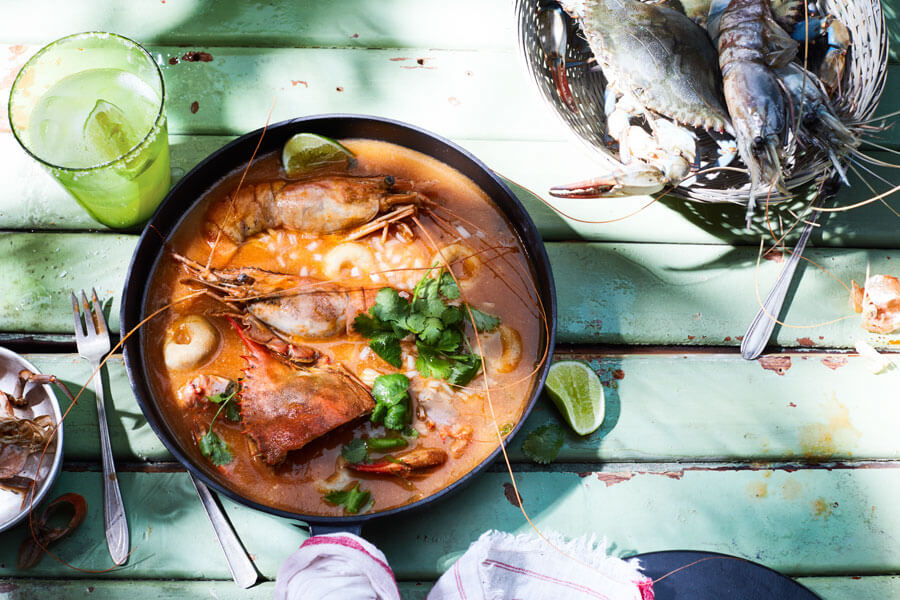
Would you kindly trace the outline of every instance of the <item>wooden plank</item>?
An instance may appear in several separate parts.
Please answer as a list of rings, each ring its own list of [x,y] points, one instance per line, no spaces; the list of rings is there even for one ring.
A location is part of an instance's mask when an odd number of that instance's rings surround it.
[[[34,8],[26,4],[14,3],[4,11],[4,19],[0,26],[0,41],[19,44],[42,44],[78,31],[113,31],[144,43],[180,46],[228,46],[392,48],[490,48],[515,46],[515,22],[510,4],[502,0],[458,0],[451,3],[429,0],[410,3],[403,0],[333,0],[329,2],[279,0],[262,3],[250,3],[233,0],[213,4],[192,0],[169,0],[165,2],[143,2],[129,7],[113,0],[80,1],[51,0],[42,5],[42,27],[34,27]]]
[[[181,600],[185,598],[211,598],[219,600],[256,599],[270,599],[274,591],[274,582],[264,582],[244,591],[229,581],[196,581],[190,580],[168,581],[114,580],[92,579],[69,581],[49,579],[17,578],[6,582],[0,581],[0,600],[18,600],[22,598],[90,598],[94,600],[118,600],[124,597],[151,597],[160,600]],[[897,597],[900,593],[900,578],[893,576],[859,576],[855,577],[821,577],[799,578],[799,582],[813,591],[824,600],[843,600],[852,597],[858,600],[871,600]],[[403,600],[424,600],[434,582],[411,582],[399,581],[398,586]]]
[[[559,341],[565,343],[590,343],[736,346],[758,308],[756,287],[763,298],[777,276],[782,262],[763,260],[757,271],[756,248],[700,245],[578,243],[548,243],[547,248],[553,268],[559,300]],[[0,332],[67,333],[72,330],[70,290],[95,287],[102,297],[114,296],[110,317],[111,329],[118,329],[118,299],[136,237],[122,234],[0,233],[0,265],[7,279],[0,295]],[[804,329],[778,328],[772,342],[787,347],[815,345],[826,348],[851,347],[858,338],[889,347],[897,338],[865,333],[848,305],[848,291],[829,274],[805,264],[800,267],[798,287],[782,320],[791,325],[809,327]],[[864,281],[867,264],[873,273],[896,273],[895,251],[852,249],[812,249],[805,254],[848,286],[851,278]],[[109,265],[109,270],[97,273],[97,264]]]
[[[0,600],[19,600],[23,598],[89,598],[93,600],[119,600],[123,598],[152,598],[160,600],[175,600],[207,598],[218,600],[271,600],[274,590],[274,582],[264,582],[247,589],[240,588],[232,581],[198,580],[115,580],[90,578],[73,580],[41,579],[17,577],[6,581],[0,581]],[[416,596],[406,594],[404,598],[415,598]],[[401,584],[405,589],[411,584]]]
[[[455,50],[405,49],[374,49],[201,47],[213,60],[169,63],[185,54],[183,46],[149,46],[162,68],[166,82],[169,131],[173,133],[236,135],[261,127],[274,103],[271,122],[308,114],[335,112],[362,112],[403,120],[452,138],[519,140],[568,140],[571,134],[559,117],[545,105],[513,49]],[[0,56],[8,57],[0,66],[0,97],[7,97],[16,72],[37,47],[0,45]],[[900,76],[888,77],[884,98],[900,98]],[[885,101],[881,113],[890,112],[892,103]],[[8,124],[0,122],[0,131],[8,131]],[[890,66],[891,73],[900,66]]]
[[[102,30],[118,32],[147,44],[194,45],[274,46],[281,47],[306,46],[375,48],[394,47],[465,48],[513,47],[515,43],[515,23],[509,3],[498,0],[458,0],[452,3],[428,0],[411,3],[400,0],[338,0],[326,3],[304,0],[297,2],[284,0],[255,4],[233,1],[216,3],[214,7],[198,1],[170,0],[165,3],[142,3],[127,9],[115,0],[66,2],[62,0],[47,1],[41,28],[32,27],[33,15],[28,4],[15,4],[6,11],[0,29],[0,42],[42,44],[77,31]],[[900,37],[897,0],[883,0],[890,38],[895,42]],[[897,46],[894,42],[890,60],[897,62]]]
[[[675,471],[635,475],[629,480],[562,473],[519,473],[516,478],[525,507],[539,529],[573,536],[594,533],[608,538],[622,555],[666,549],[698,549],[744,556],[790,575],[819,575],[854,573],[894,573],[899,552],[893,542],[899,514],[894,498],[900,478],[898,468],[796,471],[768,470],[683,471],[676,467]],[[405,577],[423,578],[435,564],[440,572],[487,528],[523,533],[531,531],[518,508],[507,501],[508,476],[498,473],[484,474],[457,496],[418,515],[414,524],[404,516],[381,519],[366,529],[365,534],[384,550],[395,569]],[[394,557],[415,554],[416,564],[406,571]]]
[[[588,360],[606,386],[606,418],[600,430],[584,438],[571,433],[550,401],[541,397],[519,436],[508,445],[512,461],[530,463],[520,450],[527,432],[548,423],[559,423],[567,433],[557,463],[583,463],[588,470],[605,461],[667,462],[689,460],[820,462],[831,461],[897,459],[900,455],[900,441],[895,434],[895,425],[900,419],[900,404],[896,401],[900,370],[872,376],[861,358],[832,355],[793,354],[780,357],[782,363],[747,362],[734,355],[615,355],[563,353],[555,357]],[[111,397],[107,404],[114,455],[121,461],[173,461],[142,416],[127,379],[121,357],[115,357],[107,363]],[[98,462],[100,453],[92,391],[87,388],[65,421],[64,455],[69,460]],[[90,367],[75,355],[35,354],[27,357],[43,372],[56,374],[74,393],[89,379]],[[64,408],[69,403],[57,393]]]
[[[169,63],[185,54],[184,47],[150,46],[150,50],[161,64],[166,84],[169,133],[236,135],[262,127],[274,103],[271,122],[317,113],[364,112],[406,121],[450,137],[513,139],[565,139],[566,133],[561,120],[548,111],[517,62],[518,58],[513,51],[487,49],[479,52],[414,49],[364,50],[272,48],[195,48],[210,53],[212,61]],[[5,97],[22,62],[38,48],[30,45],[16,50],[0,44],[0,57],[13,57],[0,64],[0,97]],[[9,125],[2,121],[0,131],[9,131]]]
[[[185,579],[190,578],[226,580],[230,576],[211,526],[186,473],[137,473],[119,472],[118,476],[129,524],[132,552],[128,564],[114,573],[117,578]],[[87,517],[77,532],[57,545],[58,556],[78,567],[90,569],[108,569],[112,566],[104,535],[101,473],[63,471],[49,494],[49,499],[71,491],[85,496],[88,508]],[[259,571],[273,580],[279,564],[309,536],[289,521],[225,500],[223,504],[237,532]],[[0,535],[0,577],[16,576],[16,554],[21,541],[28,533],[26,522]],[[32,576],[73,577],[72,570],[49,557],[28,572]]]
[[[737,346],[764,298],[777,276],[782,263],[764,260],[757,269],[757,250],[747,247],[629,244],[548,243],[547,248],[552,262],[559,301],[559,341],[583,343],[722,345]],[[822,347],[851,347],[856,339],[865,339],[882,346],[893,344],[897,337],[876,336],[861,330],[858,317],[848,307],[848,292],[833,276],[849,285],[851,277],[862,282],[867,264],[873,273],[895,273],[892,251],[812,249],[804,253],[807,258],[829,270],[830,274],[804,263],[798,270],[796,288],[781,319],[787,324],[806,328],[776,328],[772,343],[788,347],[811,345]]]
[[[765,227],[760,223],[747,232],[744,227],[744,208],[732,205],[704,205],[688,203],[675,199],[665,199],[639,211],[650,199],[646,197],[601,200],[566,200],[550,197],[547,192],[552,185],[580,179],[596,172],[591,156],[580,144],[558,141],[522,141],[457,139],[458,143],[476,155],[490,167],[512,180],[510,185],[532,217],[545,240],[587,239],[591,240],[675,243],[726,243],[756,245]],[[49,175],[24,153],[11,134],[0,134],[0,177],[9,182],[0,193],[0,229],[84,230],[105,228],[92,220]],[[849,212],[827,214],[811,239],[815,245],[834,247],[891,247],[897,244],[897,218],[882,204],[877,203]],[[173,184],[209,154],[234,138],[229,136],[172,135],[170,139]],[[871,197],[871,192],[854,176],[852,186],[841,190],[835,205],[850,205]],[[882,152],[872,154],[881,160],[894,160],[892,155]],[[889,169],[878,170],[886,178],[896,177]],[[892,197],[888,202],[900,208],[898,200]],[[788,223],[794,219],[784,212],[782,216]],[[568,216],[561,216],[551,206]]]
[[[785,470],[712,468],[670,465],[671,470],[632,474],[630,478],[610,465],[599,475],[558,472],[520,472],[515,476],[526,509],[539,530],[571,537],[594,533],[612,541],[618,555],[683,548],[721,552],[749,558],[792,576],[817,576],[896,573],[900,564],[900,551],[894,543],[900,508],[894,500],[900,489],[900,464],[882,463],[879,468]],[[184,473],[122,473],[121,482],[134,548],[129,564],[110,576],[131,579],[228,579],[228,573],[206,518]],[[417,581],[436,579],[487,528],[526,534],[530,529],[519,509],[507,500],[508,474],[491,472],[478,476],[459,493],[416,514],[381,518],[366,526],[363,534],[385,553],[399,579]],[[103,535],[100,472],[63,472],[51,495],[74,491],[86,497],[89,515],[77,533],[55,546],[59,556],[85,569],[109,568],[110,562]],[[282,562],[308,535],[288,521],[226,502],[226,511],[263,576],[271,579]],[[0,535],[0,577],[15,577],[15,552],[26,533],[24,524]],[[72,570],[46,558],[28,576],[73,578]]]

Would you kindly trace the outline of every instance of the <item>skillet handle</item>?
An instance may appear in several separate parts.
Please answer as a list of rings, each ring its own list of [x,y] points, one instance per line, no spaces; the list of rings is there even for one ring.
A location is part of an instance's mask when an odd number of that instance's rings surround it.
[[[351,523],[335,525],[329,524],[319,524],[309,523],[310,536],[321,535],[335,533],[350,533],[361,537],[362,522],[351,522]]]

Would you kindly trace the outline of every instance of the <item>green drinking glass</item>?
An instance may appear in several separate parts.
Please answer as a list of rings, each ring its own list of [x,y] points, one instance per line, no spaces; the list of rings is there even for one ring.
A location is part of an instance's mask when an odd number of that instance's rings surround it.
[[[136,42],[115,34],[98,32],[86,32],[62,38],[41,49],[23,67],[12,86],[9,103],[9,119],[13,133],[25,151],[42,164],[94,219],[112,228],[130,228],[148,220],[169,190],[170,180],[168,136],[164,104],[165,90],[162,74],[154,58]]]

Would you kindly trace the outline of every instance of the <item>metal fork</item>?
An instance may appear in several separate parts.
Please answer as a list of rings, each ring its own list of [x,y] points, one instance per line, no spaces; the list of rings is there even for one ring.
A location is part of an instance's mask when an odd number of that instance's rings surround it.
[[[104,403],[105,391],[101,376],[100,367],[101,361],[110,349],[110,340],[107,324],[96,292],[93,288],[90,304],[83,289],[81,293],[81,303],[73,292],[71,296],[73,308],[76,345],[80,356],[90,362],[93,368],[92,383],[96,398],[101,447],[103,478],[105,530],[109,552],[114,563],[121,564],[127,559],[129,548],[129,532],[122,499],[115,470]]]

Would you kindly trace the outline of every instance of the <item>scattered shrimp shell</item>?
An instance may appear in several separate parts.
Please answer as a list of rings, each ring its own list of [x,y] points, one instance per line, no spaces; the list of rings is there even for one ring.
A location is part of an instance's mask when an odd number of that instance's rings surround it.
[[[455,243],[444,247],[434,254],[431,264],[443,265],[445,261],[453,267],[459,265],[460,269],[455,269],[454,272],[458,280],[463,281],[469,279],[475,275],[482,263],[480,258],[476,252],[468,245],[460,243]]]
[[[882,334],[888,334],[900,329],[900,281],[896,277],[884,275],[874,275],[867,278],[864,289],[853,281],[851,295],[851,307],[858,313],[862,313],[862,327],[871,332]]]
[[[502,349],[500,357],[495,366],[497,372],[502,373],[510,373],[516,369],[522,357],[522,343],[521,336],[517,330],[511,327],[502,324],[498,327],[500,336]]]
[[[215,327],[204,316],[193,314],[184,316],[172,322],[167,329],[164,340],[163,349],[164,362],[169,370],[184,370],[194,368],[206,362],[218,348],[220,336]]]
[[[374,260],[372,252],[368,247],[360,243],[352,242],[347,242],[336,246],[327,252],[323,260],[323,272],[328,279],[335,280],[348,276],[357,276],[361,273],[367,273],[374,270]],[[354,271],[358,275],[353,275]]]

